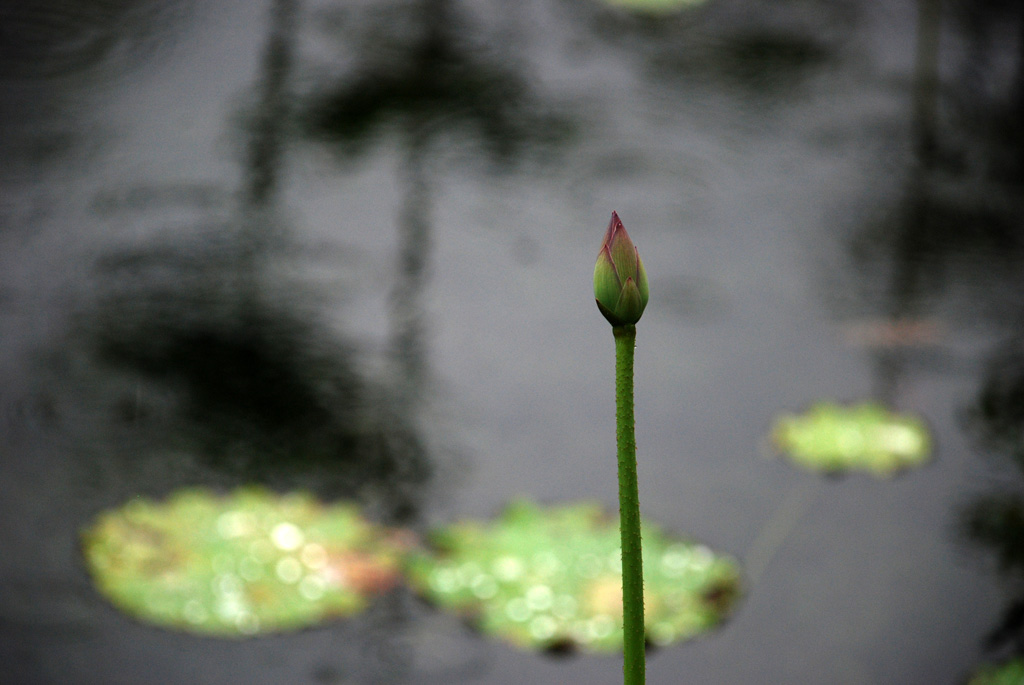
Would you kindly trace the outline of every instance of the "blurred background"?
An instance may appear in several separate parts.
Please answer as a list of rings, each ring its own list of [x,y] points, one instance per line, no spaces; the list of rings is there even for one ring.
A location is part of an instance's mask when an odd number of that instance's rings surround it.
[[[746,563],[745,595],[728,624],[708,636],[650,654],[647,673],[654,684],[963,683],[976,666],[1024,651],[1024,133],[1024,4],[1010,0],[714,0],[655,11],[585,0],[40,0],[0,6],[0,682],[30,684],[243,683],[621,683],[621,660],[605,657],[551,658],[485,640],[454,620],[413,602],[386,602],[359,618],[293,634],[226,642],[170,632],[124,617],[95,592],[81,560],[78,532],[101,510],[196,483],[224,489],[253,482],[359,502],[378,520],[420,530],[464,517],[489,517],[517,495],[549,503],[592,498],[616,508],[612,335],[592,301],[592,266],[612,209],[618,212],[645,260],[653,295],[638,331],[636,402],[641,508],[653,521]],[[820,400],[877,400],[927,419],[937,446],[932,464],[889,481],[858,475],[823,480],[772,456],[765,439],[774,416]]]

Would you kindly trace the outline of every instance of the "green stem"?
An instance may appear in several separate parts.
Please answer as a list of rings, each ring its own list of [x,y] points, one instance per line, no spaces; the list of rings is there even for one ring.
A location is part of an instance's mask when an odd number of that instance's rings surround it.
[[[642,685],[645,681],[645,651],[644,606],[640,518],[636,455],[633,386],[634,355],[636,332],[635,325],[613,326],[616,352],[616,403],[617,441],[623,593],[624,685]]]

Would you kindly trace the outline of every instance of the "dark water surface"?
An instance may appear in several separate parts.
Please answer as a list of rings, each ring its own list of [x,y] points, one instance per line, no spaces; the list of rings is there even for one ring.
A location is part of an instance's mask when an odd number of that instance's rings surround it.
[[[592,263],[611,210],[621,214],[650,272],[652,300],[639,327],[636,380],[641,504],[646,516],[746,562],[747,594],[729,623],[704,639],[651,654],[648,682],[697,684],[960,683],[979,662],[1014,651],[1014,639],[984,643],[1019,593],[999,576],[991,547],[1020,551],[1014,537],[974,546],[963,536],[965,507],[984,514],[990,493],[1022,491],[1012,460],[1024,453],[1024,180],[1022,10],[1019,4],[719,0],[667,18],[634,17],[585,0],[362,2],[306,1],[4,0],[0,10],[0,682],[116,685],[142,683],[621,683],[621,662],[611,658],[548,658],[489,642],[401,595],[379,604],[364,618],[292,635],[230,643],[175,634],[122,617],[93,591],[79,556],[78,531],[101,509],[197,482],[224,488],[251,481],[360,500],[379,518],[421,529],[460,517],[487,517],[517,494],[551,502],[595,498],[615,507],[611,332],[592,302]],[[774,415],[826,397],[848,402],[872,397],[927,418],[939,447],[933,464],[885,483],[862,475],[824,481],[765,455],[764,437]]]

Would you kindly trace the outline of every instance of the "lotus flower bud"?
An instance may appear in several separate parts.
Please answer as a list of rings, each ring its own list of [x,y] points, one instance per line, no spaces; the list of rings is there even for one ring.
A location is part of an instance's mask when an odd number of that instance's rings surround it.
[[[649,288],[645,269],[636,249],[617,214],[613,212],[595,267],[594,276],[594,291],[598,309],[613,326],[633,325],[639,320],[649,299]]]

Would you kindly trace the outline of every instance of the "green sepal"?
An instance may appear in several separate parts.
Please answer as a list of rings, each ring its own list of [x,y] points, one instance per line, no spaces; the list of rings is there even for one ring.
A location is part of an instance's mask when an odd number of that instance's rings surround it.
[[[624,322],[616,325],[635,324],[641,316],[645,307],[645,301],[641,298],[641,293],[633,279],[629,278],[624,285],[616,308],[615,313],[619,321]]]
[[[594,272],[594,291],[599,307],[609,311],[613,311],[619,299],[622,286],[607,248],[603,248],[596,261]]]

